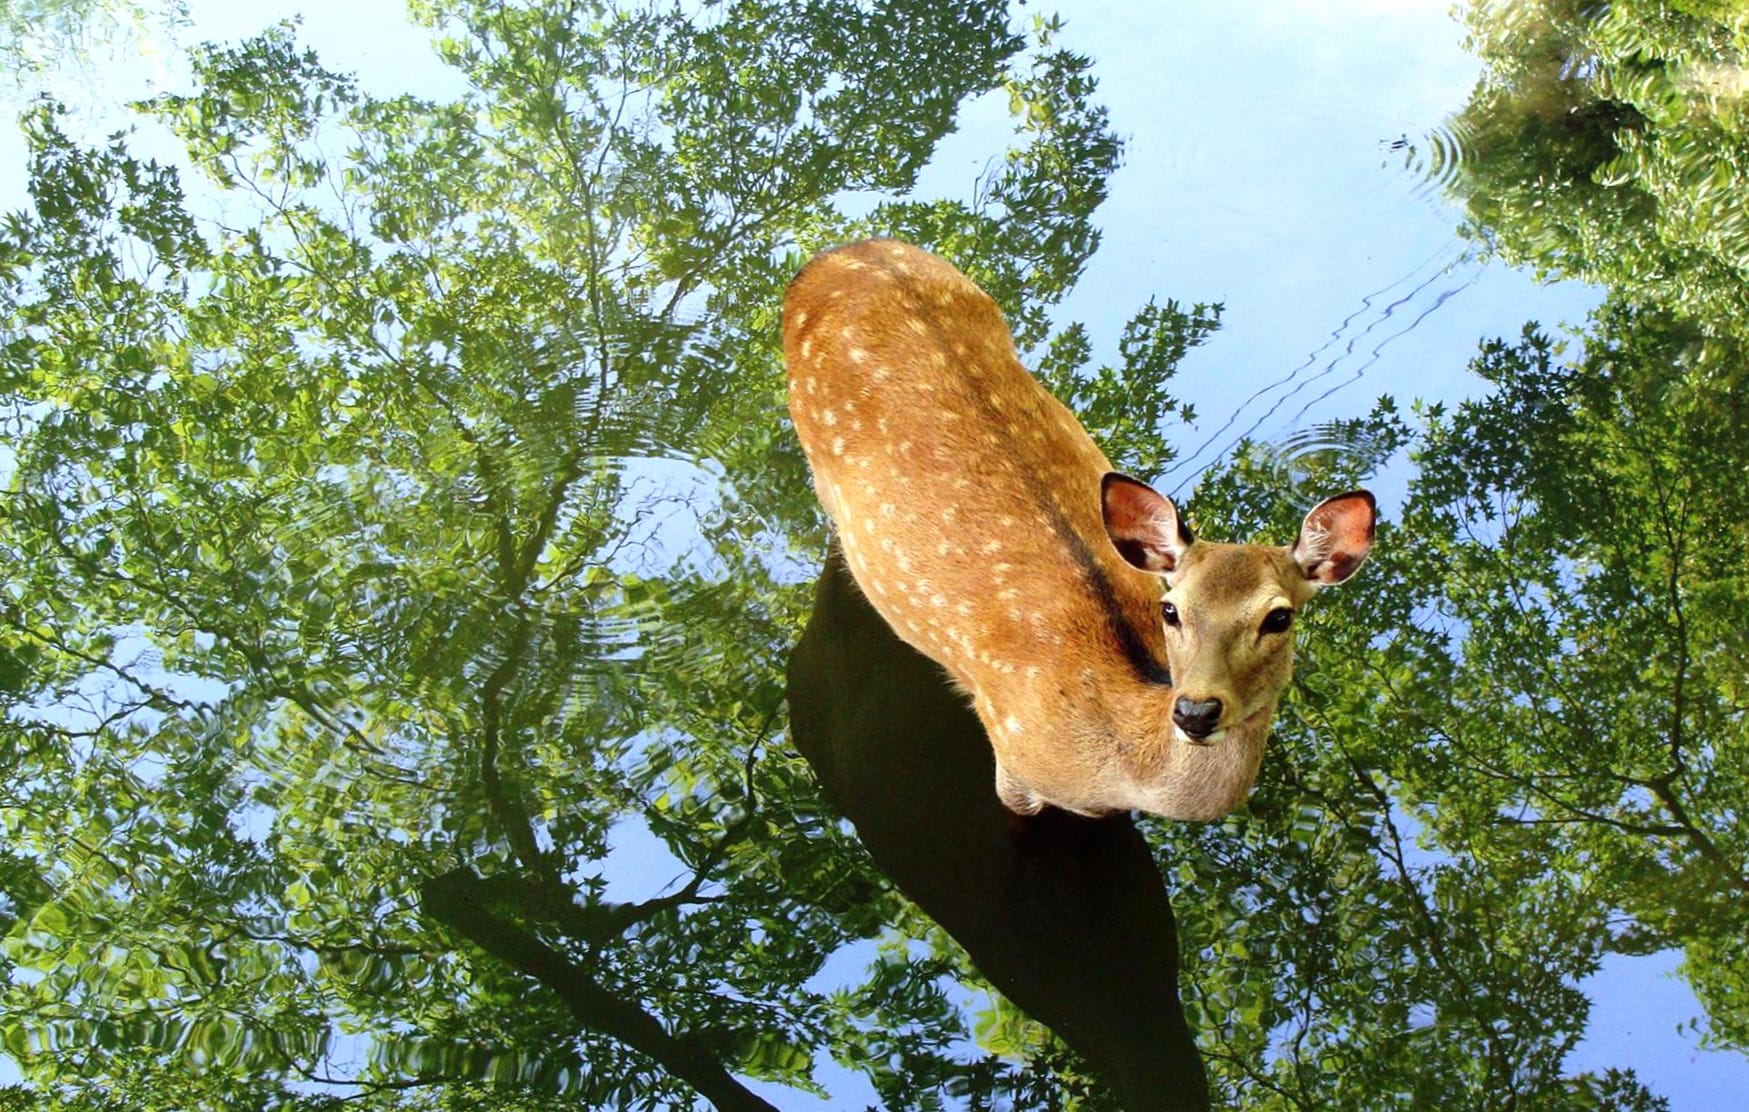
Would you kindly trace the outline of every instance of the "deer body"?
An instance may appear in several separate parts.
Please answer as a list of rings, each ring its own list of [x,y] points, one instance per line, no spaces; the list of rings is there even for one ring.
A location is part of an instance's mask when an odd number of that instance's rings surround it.
[[[1000,309],[953,266],[920,249],[892,241],[868,241],[825,252],[802,270],[785,297],[783,330],[792,418],[853,576],[877,611],[904,641],[942,665],[971,699],[996,754],[998,794],[1013,811],[1030,814],[1046,804],[1089,815],[1135,808],[1187,820],[1220,817],[1243,803],[1257,775],[1271,714],[1291,672],[1291,635],[1262,627],[1297,608],[1323,583],[1345,579],[1364,558],[1372,527],[1372,498],[1360,491],[1322,504],[1290,547],[1194,543],[1169,500],[1116,472],[1076,419],[1021,366]],[[1172,616],[1163,621],[1163,578]]]

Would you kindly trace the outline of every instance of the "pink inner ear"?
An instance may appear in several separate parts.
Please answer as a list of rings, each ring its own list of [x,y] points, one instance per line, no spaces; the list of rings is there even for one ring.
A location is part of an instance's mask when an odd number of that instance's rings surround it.
[[[1191,540],[1182,528],[1174,504],[1147,485],[1114,472],[1107,475],[1102,484],[1102,508],[1105,526],[1112,543],[1127,562],[1140,569],[1162,574],[1174,570],[1183,551]]]
[[[1331,582],[1340,582],[1350,577],[1362,561],[1362,557],[1348,550],[1338,550],[1329,554],[1321,568],[1325,573],[1322,577]]]
[[[1295,547],[1295,555],[1309,578],[1323,584],[1339,583],[1353,575],[1370,551],[1376,520],[1376,505],[1370,493],[1362,490],[1328,499],[1308,514]]]

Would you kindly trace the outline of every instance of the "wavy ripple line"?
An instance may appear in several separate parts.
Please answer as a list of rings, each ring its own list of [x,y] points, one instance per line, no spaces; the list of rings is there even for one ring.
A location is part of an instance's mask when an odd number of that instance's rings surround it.
[[[1340,322],[1321,345],[1309,353],[1304,361],[1279,378],[1255,390],[1232,411],[1232,415],[1192,451],[1179,459],[1161,477],[1168,476],[1203,459],[1204,453],[1240,420],[1244,411],[1271,393],[1291,385],[1269,408],[1223,446],[1212,458],[1220,459],[1257,430],[1285,404],[1311,384],[1330,375],[1346,359],[1354,355],[1364,338],[1391,320],[1406,305],[1443,278],[1468,255],[1465,251],[1448,257],[1448,248],[1443,246],[1393,282],[1363,296],[1360,305]],[[1406,328],[1385,337],[1367,353],[1368,358],[1353,375],[1312,400],[1296,414],[1296,420],[1311,407],[1359,378],[1379,357],[1389,343],[1411,331],[1457,293],[1475,283],[1478,275],[1472,275],[1467,281],[1438,295],[1433,304],[1414,318]],[[1383,307],[1359,333],[1349,336],[1341,352],[1313,376],[1302,378],[1303,373],[1319,363],[1320,358],[1343,339],[1355,322],[1372,309],[1376,300],[1414,278],[1444,256],[1445,260],[1435,272]],[[1198,473],[1210,464],[1203,462],[1195,468]]]
[[[1350,377],[1338,383],[1309,401],[1296,412],[1289,424],[1297,424],[1311,408],[1352,383],[1360,380],[1366,370],[1379,362],[1381,351],[1391,342],[1414,330],[1425,319],[1444,305],[1446,301],[1474,285],[1479,279],[1479,271],[1472,274],[1468,279],[1456,286],[1441,292],[1430,306],[1419,314],[1403,329],[1386,337],[1370,351],[1367,361],[1356,368]],[[1302,386],[1309,384],[1314,379],[1308,379]]]

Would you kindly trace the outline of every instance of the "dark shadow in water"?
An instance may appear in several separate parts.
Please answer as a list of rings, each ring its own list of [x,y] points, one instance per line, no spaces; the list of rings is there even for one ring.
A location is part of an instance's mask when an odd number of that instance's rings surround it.
[[[1128,1110],[1208,1108],[1207,1080],[1179,1001],[1178,941],[1168,894],[1143,838],[1127,816],[1094,822],[1049,809],[1034,819],[1018,820],[996,800],[991,749],[972,709],[950,689],[941,668],[900,641],[863,598],[834,548],[818,584],[814,613],[790,661],[787,684],[794,742],[815,770],[827,797],[854,825],[877,866],[965,947],[983,974],[1015,1004],[1051,1028],[1092,1067]]]

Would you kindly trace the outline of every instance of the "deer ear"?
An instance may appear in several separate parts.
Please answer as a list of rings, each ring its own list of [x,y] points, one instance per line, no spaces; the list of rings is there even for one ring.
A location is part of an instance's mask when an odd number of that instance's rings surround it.
[[[1179,516],[1174,504],[1145,484],[1116,472],[1108,472],[1102,480],[1102,507],[1104,523],[1112,544],[1128,563],[1142,570],[1160,574],[1170,574],[1177,568],[1194,538]]]
[[[1318,588],[1337,584],[1349,579],[1365,560],[1371,549],[1376,518],[1376,502],[1368,491],[1360,490],[1335,496],[1322,502],[1307,514],[1289,554],[1312,585]]]

